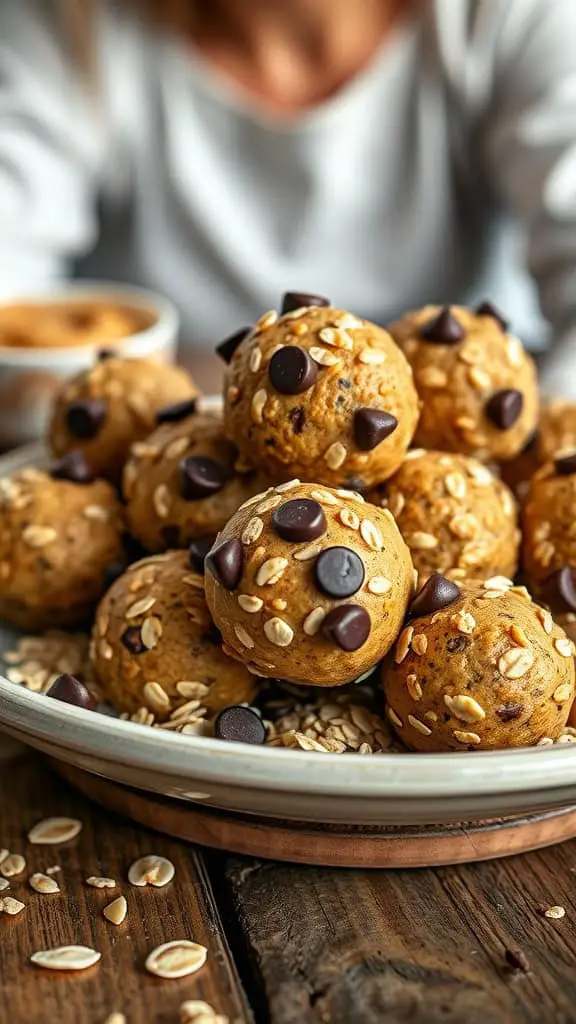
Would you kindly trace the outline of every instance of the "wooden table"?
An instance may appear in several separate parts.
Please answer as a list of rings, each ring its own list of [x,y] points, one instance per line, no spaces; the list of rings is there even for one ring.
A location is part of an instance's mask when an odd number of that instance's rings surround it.
[[[562,1024],[576,1020],[576,840],[549,850],[497,862],[452,868],[389,872],[304,868],[210,854],[123,822],[82,798],[52,773],[38,757],[28,754],[0,763],[0,845],[27,858],[26,872],[8,891],[27,905],[18,916],[0,915],[0,1024],[103,1024],[113,1011],[125,1013],[127,1024],[170,1024],[179,1020],[179,1007],[185,999],[205,999],[234,1024],[401,1024],[517,1024]],[[155,946],[172,938],[190,937],[209,947],[208,963],[195,976],[179,980],[160,980],[145,973],[142,961]],[[35,950],[68,943],[86,944],[102,951],[101,963],[85,972],[67,975],[31,967],[28,956]],[[80,837],[65,846],[43,847],[27,844],[26,833],[37,820],[50,815],[75,816],[85,823]],[[176,868],[175,880],[163,889],[133,888],[125,879],[130,862],[148,852],[170,857]],[[91,874],[113,876],[129,901],[126,922],[117,928],[103,919],[101,909],[117,892],[89,888],[84,881]],[[29,890],[27,875],[60,864],[61,895],[41,895]],[[530,967],[529,973],[511,969],[505,961],[505,949],[523,950]],[[567,910],[562,920],[544,918],[541,909],[560,904]]]

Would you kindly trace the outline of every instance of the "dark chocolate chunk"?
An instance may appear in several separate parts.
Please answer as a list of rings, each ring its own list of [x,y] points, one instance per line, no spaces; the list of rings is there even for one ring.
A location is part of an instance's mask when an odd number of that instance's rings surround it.
[[[488,316],[495,320],[498,325],[501,329],[503,333],[507,333],[509,326],[509,321],[506,320],[498,309],[489,301],[484,301],[475,309],[476,315],[483,316]]]
[[[57,677],[50,688],[47,692],[47,696],[66,703],[89,710],[95,710],[97,707],[97,701],[85,685],[85,684],[72,675],[68,674],[64,674]]]
[[[278,393],[291,395],[303,393],[315,385],[318,373],[318,367],[316,363],[305,350],[296,346],[288,345],[278,350],[271,358],[268,369],[269,378],[272,385]]]
[[[247,743],[255,745],[262,745],[266,738],[266,729],[257,710],[250,707],[239,705],[226,707],[218,715],[214,724],[214,735],[218,738],[226,741]]]
[[[239,346],[244,339],[251,331],[252,327],[243,327],[228,337],[216,346],[216,352],[226,364],[230,364],[233,356]]]
[[[166,524],[160,528],[160,534],[167,549],[178,549],[180,546],[180,527],[175,524]]]
[[[398,425],[398,420],[391,413],[375,408],[361,408],[355,412],[353,432],[356,444],[361,450],[366,451],[372,450],[382,441],[394,432]]]
[[[234,538],[222,542],[208,553],[205,558],[205,566],[226,590],[234,590],[237,586],[242,575],[243,567],[243,550],[241,540]]]
[[[513,702],[509,702],[501,705],[496,709],[496,713],[503,723],[519,718],[524,709],[524,704]]]
[[[555,460],[555,469],[557,474],[564,476],[571,475],[576,473],[576,451],[574,453]]]
[[[178,422],[192,415],[196,412],[197,401],[194,397],[186,400],[163,407],[156,413],[156,420],[157,426],[166,423],[173,423]]]
[[[101,362],[113,358],[117,357],[118,354],[116,350],[109,348],[103,348],[98,350],[97,355],[97,361]]]
[[[516,949],[505,949],[505,958],[508,965],[514,970],[520,971],[523,973],[529,973],[531,969],[530,964],[526,955],[522,950]]]
[[[320,537],[326,532],[327,524],[324,512],[320,504],[315,500],[304,498],[288,500],[273,511],[272,524],[276,532],[282,539],[294,543],[309,542]]]
[[[485,413],[489,420],[500,430],[507,430],[513,426],[521,415],[524,400],[522,392],[515,389],[502,389],[494,393],[487,402],[485,406]]]
[[[330,301],[322,296],[305,293],[291,292],[287,292],[283,295],[281,307],[281,315],[300,308],[316,306],[317,307],[326,307],[330,306]]]
[[[66,411],[65,419],[68,430],[74,436],[84,440],[88,440],[94,438],[101,428],[106,418],[107,406],[104,401],[97,399],[85,399],[71,402]]]
[[[544,597],[554,612],[576,612],[576,572],[570,565],[565,565],[548,577],[543,586]]]
[[[88,484],[94,482],[95,476],[81,451],[70,451],[65,455],[50,466],[49,471],[50,476],[54,479],[59,479],[81,484]]]
[[[466,649],[471,645],[472,641],[470,637],[465,635],[459,635],[454,637],[449,638],[446,643],[446,648],[449,653],[459,653]]]
[[[128,560],[123,561],[115,561],[105,566],[103,577],[104,588],[107,590],[112,586],[114,582],[122,576],[128,567]]]
[[[371,623],[369,614],[363,607],[352,604],[338,606],[331,610],[324,619],[321,627],[324,637],[346,652],[351,652],[360,648],[366,641],[370,633]]]
[[[129,626],[124,632],[121,637],[121,640],[126,649],[132,654],[138,655],[146,652],[148,649],[142,641],[140,626]]]
[[[305,423],[305,412],[302,406],[292,407],[289,413],[289,419],[292,424],[294,433],[298,435],[302,433]]]
[[[321,591],[331,597],[338,599],[349,597],[359,590],[365,580],[365,568],[362,560],[356,552],[343,546],[335,546],[324,549],[315,561],[314,572],[316,584]]]
[[[450,306],[445,306],[438,314],[420,328],[420,337],[425,341],[438,344],[451,345],[458,344],[465,336],[465,330],[456,318],[451,311]]]
[[[219,492],[229,479],[228,469],[209,457],[191,456],[181,461],[179,468],[179,489],[181,497],[185,500],[198,500],[207,498]]]
[[[190,565],[194,571],[200,574],[204,574],[204,561],[207,554],[213,545],[215,540],[215,535],[195,539],[191,544],[189,548],[189,561]]]
[[[410,618],[420,617],[432,614],[451,604],[460,597],[461,591],[455,583],[438,573],[433,573],[413,599],[408,612]]]

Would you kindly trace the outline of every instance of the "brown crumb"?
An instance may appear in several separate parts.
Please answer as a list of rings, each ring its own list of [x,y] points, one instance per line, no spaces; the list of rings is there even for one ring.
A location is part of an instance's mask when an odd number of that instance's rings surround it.
[[[521,950],[515,949],[505,949],[505,958],[508,965],[515,970],[520,971],[523,973],[530,973],[530,965],[525,953]]]

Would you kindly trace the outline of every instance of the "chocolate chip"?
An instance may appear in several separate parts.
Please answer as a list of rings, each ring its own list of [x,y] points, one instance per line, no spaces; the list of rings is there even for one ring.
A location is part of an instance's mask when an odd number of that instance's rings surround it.
[[[511,721],[519,717],[524,709],[524,705],[520,703],[510,702],[501,705],[496,709],[496,713],[502,722],[506,722]]]
[[[281,315],[300,308],[316,306],[317,307],[330,307],[330,301],[322,296],[305,293],[291,292],[287,292],[283,295],[281,307]]]
[[[572,454],[555,460],[555,469],[557,474],[563,476],[571,475],[576,473],[576,451]]]
[[[291,395],[303,393],[315,385],[318,373],[318,366],[305,350],[296,346],[289,345],[283,347],[272,356],[268,369],[269,378],[272,385],[278,393]]]
[[[319,589],[328,596],[339,599],[351,596],[359,590],[365,580],[365,569],[362,559],[352,550],[342,546],[333,546],[326,549],[317,557],[314,568],[315,581]]]
[[[217,345],[215,351],[226,364],[230,364],[233,356],[239,346],[244,339],[251,331],[252,327],[243,327],[228,337],[223,341]]]
[[[140,542],[131,534],[125,531],[122,536],[122,540],[128,563],[132,563],[148,556],[149,554]]]
[[[166,524],[160,528],[160,534],[167,549],[177,549],[180,545],[180,526],[173,524]]]
[[[498,325],[501,329],[503,333],[507,333],[509,326],[509,321],[506,320],[497,308],[489,301],[484,301],[475,309],[476,315],[483,316],[488,316],[495,320]]]
[[[106,418],[107,406],[104,401],[97,399],[85,399],[70,403],[66,412],[66,424],[69,431],[73,436],[86,440],[94,438],[101,428]]]
[[[372,450],[382,441],[394,432],[398,425],[398,420],[391,414],[383,410],[365,407],[357,410],[354,416],[354,422],[353,431],[356,444],[361,450],[366,451]]]
[[[507,963],[512,969],[520,971],[524,973],[529,973],[531,969],[530,964],[526,955],[522,950],[505,949],[505,958]]]
[[[127,561],[115,561],[105,566],[103,577],[103,583],[105,590],[109,589],[124,573],[127,569],[128,563]]]
[[[240,539],[235,538],[222,542],[205,556],[205,567],[221,584],[227,590],[234,590],[237,586],[242,575],[243,567],[243,549]]]
[[[181,461],[179,468],[179,489],[181,497],[185,500],[194,500],[205,499],[219,492],[224,486],[229,478],[228,470],[219,463],[208,457],[196,457],[192,456]]]
[[[576,613],[576,571],[567,565],[561,568],[548,577],[543,586],[544,596],[552,609],[556,612],[572,611]]]
[[[513,426],[521,415],[524,400],[522,392],[515,389],[503,389],[495,392],[487,402],[485,408],[486,415],[499,430],[506,430]]]
[[[156,421],[157,425],[179,422],[189,416],[193,415],[196,411],[197,402],[195,398],[191,398],[183,401],[166,406],[159,410],[156,415]]]
[[[458,653],[466,649],[471,645],[472,641],[469,636],[459,635],[458,636],[449,638],[446,644],[446,648],[449,653]]]
[[[226,707],[217,715],[214,725],[214,735],[218,738],[226,741],[247,743],[255,745],[262,745],[266,738],[266,729],[256,709],[239,705]]]
[[[445,306],[438,314],[420,328],[420,337],[426,341],[439,344],[452,345],[459,343],[465,336],[465,331],[459,322],[451,312],[450,306]]]
[[[322,623],[322,632],[327,639],[346,652],[351,652],[360,648],[366,641],[370,633],[371,621],[368,612],[361,606],[350,604],[337,606],[329,612]]]
[[[63,702],[89,710],[95,710],[97,707],[97,701],[85,685],[85,684],[74,676],[69,674],[62,674],[56,678],[49,690],[47,692],[47,696]]]
[[[105,361],[109,359],[117,357],[118,354],[116,350],[109,348],[103,348],[98,350],[96,358],[100,362]]]
[[[276,532],[282,539],[294,543],[308,542],[319,538],[326,532],[327,524],[324,512],[320,504],[315,500],[304,498],[288,500],[273,511],[272,524]]]
[[[204,561],[207,554],[213,545],[215,540],[215,535],[195,539],[190,545],[188,555],[190,565],[194,571],[200,574],[204,574]]]
[[[305,423],[305,413],[303,407],[299,406],[291,409],[289,413],[289,419],[292,424],[294,433],[298,435],[302,433]]]
[[[451,604],[459,598],[461,594],[459,587],[452,581],[438,573],[433,573],[413,599],[408,612],[410,618],[420,617],[430,615]]]
[[[54,479],[59,479],[81,484],[88,484],[94,482],[95,476],[84,456],[80,451],[71,451],[53,463],[49,469],[50,476]]]
[[[149,649],[143,644],[142,640],[140,627],[136,626],[129,626],[124,632],[121,637],[121,641],[127,650],[132,654],[138,655],[146,652]]]

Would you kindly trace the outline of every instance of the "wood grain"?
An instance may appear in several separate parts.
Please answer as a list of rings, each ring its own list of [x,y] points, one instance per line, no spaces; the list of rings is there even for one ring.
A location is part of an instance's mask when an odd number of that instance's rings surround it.
[[[102,1024],[113,1010],[125,1013],[129,1024],[178,1024],[180,1003],[189,998],[205,999],[235,1024],[247,1024],[253,1019],[230,954],[202,859],[188,846],[165,839],[107,815],[75,793],[48,770],[44,762],[28,757],[0,764],[0,846],[25,855],[28,869],[3,895],[14,895],[27,905],[19,916],[0,915],[0,1020],[16,1024],[34,1021],[67,1024]],[[163,980],[149,976],[142,967],[147,953],[162,942],[187,936],[209,947],[208,964],[195,976],[177,980]],[[44,971],[29,964],[31,952],[63,944],[85,944],[103,952],[99,965],[76,974]],[[27,830],[37,821],[51,814],[78,817],[85,823],[81,835],[68,845],[52,847],[31,846],[26,840]],[[151,852],[170,857],[176,868],[176,879],[163,889],[130,887],[126,879],[128,865],[138,857]],[[64,892],[55,896],[32,893],[26,881],[30,873],[58,864],[63,868],[56,877]],[[103,906],[122,891],[130,906],[125,924],[115,928],[101,916]],[[90,874],[112,876],[119,882],[117,890],[95,890],[84,883]]]
[[[366,872],[293,867],[245,860],[228,860],[226,871],[228,890],[223,898],[240,920],[256,985],[264,989],[272,1024],[419,1024],[563,1024],[576,1021],[576,842],[548,850],[502,861],[432,870]],[[505,949],[523,949],[532,968],[527,975],[509,968],[505,959]],[[561,921],[543,918],[540,907],[563,904],[567,914]]]

